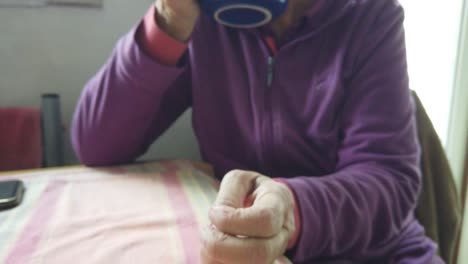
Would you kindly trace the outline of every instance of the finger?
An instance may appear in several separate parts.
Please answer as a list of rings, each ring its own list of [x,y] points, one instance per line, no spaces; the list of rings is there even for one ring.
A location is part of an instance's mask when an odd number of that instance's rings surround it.
[[[217,261],[208,256],[205,249],[203,248],[202,247],[200,254],[200,263],[203,264],[224,264],[222,263]]]
[[[216,206],[226,206],[230,207],[237,208],[243,207],[245,201],[248,195],[252,190],[254,186],[256,177],[260,175],[252,172],[243,171],[239,170],[233,170],[226,174],[222,180],[218,194],[214,204]]]
[[[283,256],[282,256],[278,258],[277,258],[274,263],[275,264],[292,264],[292,263],[287,257]]]
[[[246,208],[235,208],[224,206],[213,207],[209,213],[209,219],[219,230],[225,233],[244,236],[266,238],[271,237],[279,233],[285,221],[286,210],[285,201],[283,201],[279,195],[273,192],[269,192],[260,195],[254,201],[253,206]]]
[[[203,229],[201,236],[202,236],[203,247],[208,257],[214,260],[224,263],[242,263],[269,264],[273,263],[276,258],[284,253],[286,249],[288,238],[288,231],[284,229],[277,235],[271,238],[266,239],[252,238],[240,238],[223,233],[216,229],[211,227]]]
[[[291,199],[288,196],[288,190],[282,185],[264,177],[259,177],[256,181],[257,188],[254,192],[254,200],[251,207],[243,208],[235,208],[223,206],[214,207],[210,210],[209,215],[210,220],[220,231],[231,234],[253,237],[267,238],[278,234],[285,223],[288,210],[294,204],[289,204]]]

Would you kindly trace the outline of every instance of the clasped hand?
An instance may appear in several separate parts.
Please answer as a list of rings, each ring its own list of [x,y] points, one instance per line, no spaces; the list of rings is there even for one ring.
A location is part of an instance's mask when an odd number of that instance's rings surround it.
[[[202,229],[202,235],[201,260],[202,264],[250,264],[270,264],[291,263],[283,255],[286,250],[288,243],[295,231],[294,212],[294,198],[292,192],[285,184],[275,181],[270,178],[255,172],[236,170],[230,172],[223,178],[217,198],[209,213],[210,225]]]

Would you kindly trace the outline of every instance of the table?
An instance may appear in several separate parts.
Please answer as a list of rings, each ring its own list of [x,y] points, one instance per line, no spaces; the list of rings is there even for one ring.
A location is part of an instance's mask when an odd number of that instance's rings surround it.
[[[0,177],[0,181],[11,179],[22,179],[27,189],[22,204],[14,209],[0,212],[0,263],[14,264],[37,263],[51,264],[78,263],[166,263],[170,264],[183,263],[199,263],[199,228],[208,223],[207,212],[215,198],[219,183],[212,176],[211,166],[203,163],[177,160],[175,161],[161,161],[106,168],[94,168],[78,167],[54,170],[42,170],[5,174]]]

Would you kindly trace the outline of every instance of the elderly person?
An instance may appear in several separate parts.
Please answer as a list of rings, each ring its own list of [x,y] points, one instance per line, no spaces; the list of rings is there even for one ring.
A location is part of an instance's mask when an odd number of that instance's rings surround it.
[[[408,85],[402,8],[396,0],[290,0],[286,10],[280,17],[261,27],[246,29],[232,28],[218,23],[201,12],[197,0],[158,0],[138,25],[118,42],[109,60],[85,87],[74,116],[72,136],[75,150],[82,162],[88,165],[106,165],[130,162],[140,155],[190,106],[193,111],[193,125],[204,160],[214,165],[217,178],[222,179],[219,195],[209,215],[212,224],[202,231],[201,263],[225,264],[238,263],[270,264],[284,254],[295,263],[443,263],[436,255],[436,245],[426,237],[413,212],[421,185],[419,162],[420,151],[416,137],[415,110]]]

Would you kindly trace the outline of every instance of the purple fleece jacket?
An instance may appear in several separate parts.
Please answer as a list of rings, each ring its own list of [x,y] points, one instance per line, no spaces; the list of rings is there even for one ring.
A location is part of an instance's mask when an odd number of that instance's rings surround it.
[[[300,24],[290,31],[273,58],[264,42],[260,29],[240,30],[225,27],[202,15],[191,39],[186,53],[177,66],[165,66],[144,53],[136,41],[137,26],[118,42],[109,60],[85,87],[74,116],[72,134],[74,148],[81,161],[90,166],[131,162],[139,156],[190,106],[193,111],[193,125],[204,160],[214,165],[218,178],[233,169],[253,170],[272,177],[282,178],[296,194],[302,220],[302,231],[297,244],[288,254],[295,263],[442,263],[435,255],[436,245],[424,235],[424,231],[413,215],[421,184],[419,165],[420,151],[417,140],[413,102],[409,91],[403,24],[403,10],[396,0],[328,0],[319,11],[304,16]]]

